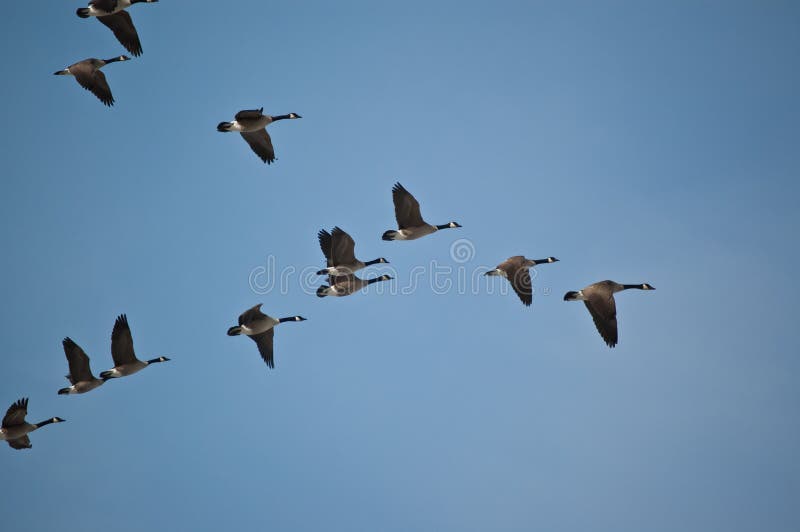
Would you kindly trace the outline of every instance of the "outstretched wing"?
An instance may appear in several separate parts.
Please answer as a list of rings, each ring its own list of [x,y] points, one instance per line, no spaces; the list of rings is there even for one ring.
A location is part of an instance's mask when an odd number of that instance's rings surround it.
[[[10,447],[17,450],[22,449],[27,449],[32,447],[30,440],[27,434],[21,437],[7,441]]]
[[[265,128],[256,131],[248,132],[240,132],[241,135],[250,146],[253,152],[257,154],[260,159],[265,163],[270,164],[275,161],[275,154],[271,139]]]
[[[343,230],[337,226],[332,230],[333,250],[333,265],[336,266],[344,264],[351,264],[355,262],[354,249],[355,243],[351,236]]]
[[[239,316],[238,321],[239,326],[245,325],[245,326],[255,321],[262,320],[265,316],[260,309],[262,305],[261,303],[254,306],[243,313]]]
[[[613,348],[617,344],[618,338],[618,334],[615,303],[613,295],[606,297],[602,295],[592,295],[584,301],[586,307],[589,311],[592,317],[597,330],[608,346]]]
[[[137,360],[134,350],[132,337],[126,315],[124,314],[117,317],[113,328],[111,340],[111,352],[115,367],[134,362]]]
[[[134,27],[130,14],[123,10],[111,15],[97,17],[98,20],[106,26],[111,29],[118,41],[134,56],[140,56],[143,52],[136,28]]]
[[[332,250],[333,246],[332,241],[332,236],[327,230],[323,229],[318,232],[318,238],[321,249],[327,261],[327,266],[330,267],[334,265],[332,259]]]
[[[525,306],[530,306],[532,303],[533,289],[529,269],[525,267],[518,267],[508,271],[508,279],[517,295]]]
[[[81,347],[77,345],[74,341],[67,337],[62,342],[65,354],[68,361],[70,374],[67,376],[72,384],[83,381],[89,381],[95,378],[91,373],[89,357],[85,353]]]
[[[418,227],[425,224],[420,212],[420,207],[418,202],[399,182],[394,185],[392,190],[396,219],[398,224],[398,228],[403,229],[411,227]]]
[[[235,116],[235,120],[239,121],[240,120],[252,120],[261,118],[263,115],[263,106],[261,109],[253,110],[242,110],[238,112]]]
[[[249,337],[254,340],[257,345],[260,354],[262,358],[268,366],[270,368],[274,368],[273,349],[274,328],[271,328],[263,333]]]
[[[70,67],[70,71],[74,76],[77,82],[85,89],[91,91],[104,105],[111,107],[114,103],[114,99],[109,86],[104,75],[101,71],[94,68],[90,63],[80,62]]]
[[[4,428],[24,424],[27,412],[28,398],[22,398],[15,402],[8,408],[7,412],[2,421],[2,427]]]

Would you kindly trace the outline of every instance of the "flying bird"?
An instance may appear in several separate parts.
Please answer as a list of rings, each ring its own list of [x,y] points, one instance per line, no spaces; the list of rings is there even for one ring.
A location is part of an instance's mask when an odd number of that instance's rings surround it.
[[[238,319],[238,326],[230,327],[226,333],[230,336],[234,336],[243,334],[250,337],[257,345],[260,354],[268,367],[274,368],[273,347],[274,327],[281,323],[305,321],[307,319],[300,316],[295,316],[277,319],[264,314],[260,309],[263,304],[258,304],[241,314]]]
[[[114,364],[114,368],[110,370],[101,372],[100,377],[104,380],[132,375],[147,367],[151,364],[165,362],[170,360],[168,357],[162,356],[145,361],[139,360],[136,356],[134,350],[132,336],[126,315],[123,314],[117,317],[112,331],[111,344],[111,351]]]
[[[393,278],[388,275],[382,275],[378,277],[366,280],[358,277],[351,273],[344,275],[330,275],[328,278],[329,285],[322,285],[317,289],[316,294],[319,297],[333,296],[338,297],[350,295],[373,283],[392,280]]]
[[[71,382],[72,386],[58,390],[58,394],[80,394],[88,392],[102,385],[106,379],[99,379],[94,376],[91,371],[89,358],[80,346],[67,336],[62,342],[64,350],[68,363],[70,373],[65,377]]]
[[[493,270],[488,271],[485,275],[490,276],[500,276],[507,279],[522,302],[526,306],[530,306],[532,302],[533,291],[529,268],[533,267],[539,264],[552,263],[559,261],[554,257],[549,257],[545,259],[528,259],[523,256],[513,256],[501,263]]]
[[[384,258],[380,258],[365,262],[356,259],[354,252],[355,243],[351,236],[343,230],[337,226],[330,233],[323,229],[318,232],[318,238],[321,249],[327,261],[327,268],[317,272],[318,275],[346,275],[375,264],[384,264],[389,262]]]
[[[295,113],[275,116],[265,115],[262,108],[255,110],[242,110],[237,113],[233,122],[222,122],[217,125],[217,132],[239,132],[254,152],[263,162],[270,164],[276,160],[274,149],[270,137],[265,128],[275,121],[287,119],[298,119],[303,117]]]
[[[392,193],[398,230],[388,230],[383,233],[382,239],[386,241],[399,240],[414,240],[430,234],[442,229],[463,227],[454,221],[441,225],[431,225],[424,221],[421,215],[419,202],[398,182],[393,186]]]
[[[64,422],[65,420],[59,417],[55,417],[33,424],[26,422],[25,418],[27,414],[28,398],[21,398],[10,406],[2,421],[2,425],[0,428],[0,440],[4,440],[14,449],[28,449],[32,447],[28,434],[48,424]]]
[[[91,91],[104,105],[111,107],[114,103],[114,99],[105,76],[100,69],[110,63],[130,60],[129,57],[123,55],[114,58],[103,60],[102,59],[90,58],[80,61],[69,66],[62,70],[54,72],[54,75],[70,75],[74,76],[79,85],[85,89]]]
[[[564,296],[564,301],[571,301],[582,300],[592,317],[598,331],[607,345],[612,348],[618,343],[618,334],[614,294],[623,290],[629,289],[654,290],[655,288],[647,283],[639,284],[622,284],[609,280],[605,280],[590,285],[578,291],[569,291]]]
[[[77,8],[77,15],[81,18],[95,17],[112,31],[117,39],[132,55],[137,56],[142,55],[142,48],[137,31],[130,16],[125,9],[136,3],[153,3],[159,0],[91,0],[86,8]]]

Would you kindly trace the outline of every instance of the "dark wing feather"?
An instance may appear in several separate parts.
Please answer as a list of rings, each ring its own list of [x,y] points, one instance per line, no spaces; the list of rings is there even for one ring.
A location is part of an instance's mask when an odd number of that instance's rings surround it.
[[[584,302],[593,319],[595,326],[607,345],[612,348],[617,344],[618,335],[615,302],[613,295],[606,297],[602,295],[591,295]]]
[[[508,279],[517,295],[525,306],[530,306],[532,302],[533,289],[529,269],[524,267],[520,267],[508,272]]]
[[[333,266],[331,258],[332,248],[332,236],[327,230],[323,229],[318,232],[318,238],[321,250],[326,258],[328,267]]]
[[[275,155],[273,146],[269,135],[265,129],[261,129],[253,132],[240,132],[241,136],[247,141],[254,153],[256,153],[263,162],[270,164],[275,161]]]
[[[111,15],[97,17],[99,21],[112,30],[118,41],[134,56],[140,56],[142,53],[142,49],[138,34],[130,16],[126,11],[120,11]]]
[[[253,120],[261,118],[263,115],[263,108],[256,110],[242,110],[238,112],[235,116],[235,120],[239,121],[240,120]]]
[[[32,447],[30,440],[27,434],[22,437],[7,441],[10,447],[14,449],[27,449]]]
[[[68,376],[72,384],[79,382],[92,380],[94,377],[91,372],[89,358],[85,353],[82,348],[69,338],[65,338],[62,343],[69,367],[70,374]]]
[[[259,352],[262,358],[270,368],[274,368],[273,349],[274,327],[262,333],[257,335],[250,336],[250,338],[254,340],[258,347]]]
[[[134,362],[137,360],[134,350],[132,337],[126,315],[122,313],[116,320],[112,331],[111,344],[111,352],[115,367]]]
[[[261,319],[266,316],[260,310],[262,304],[258,304],[243,313],[239,316],[238,321],[239,326],[247,325],[253,322]]]
[[[27,413],[28,398],[22,398],[11,405],[8,409],[2,421],[2,428],[25,424],[25,417]]]
[[[396,183],[392,189],[395,212],[398,228],[403,229],[411,227],[418,227],[425,224],[420,212],[420,207],[418,202],[400,183]]]
[[[337,226],[332,230],[333,248],[333,253],[332,257],[334,265],[347,264],[351,264],[355,261],[354,250],[355,243],[350,235]]]
[[[99,70],[89,63],[83,62],[70,66],[70,71],[74,76],[79,84],[85,89],[93,93],[101,102],[107,106],[112,106],[115,102],[109,86],[103,73]]]

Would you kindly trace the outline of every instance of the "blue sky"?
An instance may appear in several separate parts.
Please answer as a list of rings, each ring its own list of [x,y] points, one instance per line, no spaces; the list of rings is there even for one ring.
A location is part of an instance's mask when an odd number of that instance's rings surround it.
[[[124,52],[107,27],[75,16],[75,5],[8,7],[0,23],[4,77],[3,177],[0,187],[3,304],[0,409],[27,395],[32,422],[58,414],[68,421],[32,434],[32,451],[0,450],[4,530],[326,530],[793,531],[800,528],[800,442],[797,316],[792,295],[797,236],[800,9],[793,2],[408,2],[386,6],[368,2],[192,2],[165,1],[131,8],[145,55],[104,69],[117,103],[109,110],[73,81],[51,73],[86,57],[111,57]],[[359,258],[388,257],[395,282],[383,292],[320,300],[293,275],[285,290],[254,290],[253,272],[317,269],[322,263],[315,233],[336,224],[352,234]],[[127,312],[140,358],[168,355],[172,361],[82,396],[56,396],[67,370],[60,339],[69,335],[89,353],[95,373],[110,367],[110,333],[116,315]],[[562,293],[608,278],[627,283],[650,282],[657,291],[618,294],[620,344],[606,349],[582,304],[562,302]],[[517,254],[562,260],[536,269],[534,305],[527,309],[495,279],[476,290],[458,290],[457,278]],[[265,167],[237,135],[216,133],[215,126],[241,109],[262,107],[271,114],[298,112],[304,119],[270,126],[278,162]],[[304,315],[309,321],[279,326],[275,337],[276,370],[268,371],[250,340],[224,335],[239,313],[260,301],[272,316]],[[399,180],[417,197],[428,222],[464,225],[414,242],[382,242],[379,235],[394,225],[390,189]],[[433,268],[452,267],[452,289],[432,289]],[[453,245],[468,246],[468,261],[452,258]],[[412,287],[409,272],[424,271]]]

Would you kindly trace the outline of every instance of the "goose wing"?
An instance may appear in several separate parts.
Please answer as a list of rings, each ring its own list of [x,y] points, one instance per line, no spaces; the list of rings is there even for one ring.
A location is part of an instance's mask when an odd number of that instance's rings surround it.
[[[137,361],[134,350],[132,337],[126,315],[122,313],[116,320],[112,331],[111,344],[111,352],[115,367],[128,364]]]
[[[263,107],[256,110],[242,110],[236,113],[235,120],[240,121],[245,120],[253,120],[261,118],[263,115]]]
[[[260,355],[269,368],[274,368],[273,349],[274,328],[271,328],[263,333],[249,337],[254,340],[258,348]]]
[[[327,230],[323,229],[318,232],[318,238],[321,249],[327,261],[327,267],[335,266],[332,260],[332,253],[333,245],[332,236]]]
[[[265,128],[256,131],[248,132],[240,132],[241,135],[250,146],[253,152],[265,163],[270,164],[275,161],[275,154],[271,139]]]
[[[11,405],[8,409],[2,421],[2,427],[5,428],[24,424],[27,412],[28,398],[22,398]]]
[[[95,378],[91,373],[89,357],[85,353],[81,347],[77,345],[74,341],[67,337],[62,342],[65,354],[68,361],[69,369],[70,373],[67,377],[72,384],[83,381],[89,381]]]
[[[354,249],[355,243],[351,236],[343,230],[337,226],[332,230],[333,248],[333,252],[332,257],[334,265],[349,264],[353,264],[355,261]]]
[[[506,276],[513,289],[525,306],[531,306],[533,291],[529,268],[523,266],[524,257],[520,256],[513,256],[496,267],[506,272]]]
[[[142,49],[138,34],[129,13],[123,10],[111,15],[97,17],[97,19],[111,30],[119,42],[134,56],[140,56],[142,53]]]
[[[597,330],[608,346],[613,348],[617,344],[618,336],[615,302],[613,295],[597,294],[590,294],[584,302],[592,317]]]
[[[30,440],[27,434],[21,437],[7,441],[10,447],[14,449],[27,449],[32,447]]]
[[[246,326],[256,321],[263,320],[266,316],[260,309],[263,304],[257,304],[243,313],[239,316],[238,321],[239,326],[245,325]]]
[[[104,74],[90,63],[82,61],[69,67],[70,72],[73,74],[77,82],[85,89],[91,92],[105,105],[111,107],[114,103],[114,99]]]
[[[394,185],[392,190],[394,206],[395,206],[395,214],[399,229],[403,229],[411,227],[418,227],[425,224],[420,212],[420,207],[418,202],[399,182]]]

